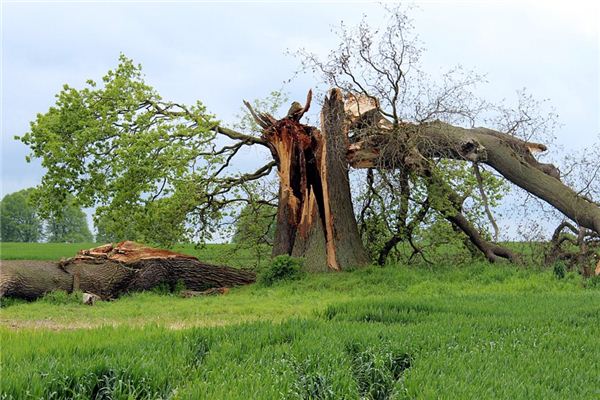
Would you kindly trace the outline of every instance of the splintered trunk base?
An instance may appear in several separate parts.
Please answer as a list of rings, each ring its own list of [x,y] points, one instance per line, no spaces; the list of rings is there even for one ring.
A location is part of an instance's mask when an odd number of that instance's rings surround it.
[[[311,96],[301,113],[292,114],[278,121],[273,121],[265,128],[264,135],[278,164],[278,171],[280,182],[278,214],[273,252],[274,256],[285,254],[305,258],[306,269],[314,271],[339,270],[365,265],[368,261],[359,234],[352,206],[346,158],[347,140],[347,131],[343,100],[340,91],[334,90],[325,101],[322,112],[322,125],[321,130],[299,123],[299,119],[308,108]]]

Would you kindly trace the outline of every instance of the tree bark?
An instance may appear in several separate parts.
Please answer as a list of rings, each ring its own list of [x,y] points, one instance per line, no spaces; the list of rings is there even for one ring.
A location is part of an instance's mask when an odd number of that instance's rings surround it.
[[[600,206],[581,196],[560,181],[560,171],[552,165],[538,162],[532,153],[546,150],[545,145],[523,141],[511,135],[484,128],[466,129],[438,121],[418,124],[389,122],[379,111],[377,101],[371,97],[349,95],[344,103],[340,89],[333,89],[325,99],[321,116],[321,130],[301,124],[299,120],[310,106],[311,92],[304,107],[296,103],[285,118],[277,120],[270,115],[257,113],[247,104],[256,120],[263,128],[263,139],[269,146],[277,164],[280,181],[279,202],[276,233],[273,255],[288,254],[305,257],[310,270],[338,270],[367,263],[367,257],[359,235],[351,201],[348,178],[348,165],[357,168],[403,168],[427,179],[431,178],[431,160],[446,158],[488,164],[508,180],[552,205],[578,224],[600,233]],[[454,210],[438,210],[455,226],[465,233],[471,242],[492,262],[502,257],[515,262],[520,258],[508,249],[486,240],[461,212],[462,204],[455,204]],[[442,182],[442,186],[446,186],[445,196],[451,199],[457,196],[447,184]],[[441,186],[435,182],[429,182],[434,186]]]
[[[58,267],[57,263],[45,261],[6,261],[4,260],[0,262],[0,298],[7,297],[21,298],[27,300],[33,300],[41,296],[45,293],[55,290],[71,291],[73,280],[73,276]]]
[[[508,180],[556,208],[579,225],[600,233],[600,206],[577,193],[560,181],[559,170],[552,165],[538,162],[532,155],[533,150],[546,150],[545,145],[527,142],[506,134],[486,128],[465,129],[438,121],[419,125],[405,124],[394,127],[387,121],[379,118],[375,123],[376,129],[362,141],[351,144],[348,155],[349,164],[360,169],[378,166],[393,167],[397,156],[397,146],[393,144],[398,132],[404,132],[423,158],[447,158],[485,163],[493,168]]]
[[[348,144],[346,115],[341,91],[334,89],[325,100],[321,115],[321,130],[302,124],[298,121],[310,106],[310,93],[304,108],[295,107],[286,117],[278,121],[266,114],[258,114],[250,110],[264,130],[263,137],[267,142],[277,163],[280,183],[278,212],[273,255],[287,254],[305,258],[305,267],[312,271],[340,270],[363,266],[369,262],[360,238],[352,205],[346,157]]]
[[[202,291],[212,288],[230,287],[254,283],[255,273],[248,271],[204,263],[191,256],[140,246],[131,242],[124,242],[116,246],[105,246],[80,252],[76,257],[59,262],[15,261],[2,261],[0,272],[0,297],[14,297],[29,300],[34,300],[53,290],[60,290],[71,292],[78,290],[95,294],[104,299],[116,298],[128,292],[149,290],[161,285],[166,285],[172,289],[181,282],[189,290]]]

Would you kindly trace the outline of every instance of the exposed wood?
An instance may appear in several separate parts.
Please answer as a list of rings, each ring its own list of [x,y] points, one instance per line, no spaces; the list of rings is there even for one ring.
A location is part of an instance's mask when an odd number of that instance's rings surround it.
[[[106,260],[128,264],[149,259],[179,259],[198,260],[193,256],[164,249],[160,249],[147,246],[131,241],[122,241],[115,245],[109,244],[90,249],[79,251],[75,257],[62,261],[63,264],[76,263],[76,262],[92,260]]]
[[[277,163],[280,186],[279,191],[279,202],[273,255],[288,254],[305,258],[305,266],[311,270],[337,270],[364,265],[368,261],[358,233],[350,195],[346,157],[348,143],[347,132],[348,128],[342,95],[339,90],[333,90],[325,100],[322,115],[321,130],[302,124],[298,121],[310,107],[312,92],[308,93],[305,106],[294,103],[285,117],[279,121],[267,114],[255,112],[250,105],[246,104],[259,125],[263,127],[263,138],[267,142]]]
[[[59,290],[70,292],[77,290],[95,294],[104,299],[116,298],[127,292],[149,290],[163,284],[173,289],[181,282],[188,290],[203,291],[213,288],[231,287],[253,283],[256,275],[249,271],[204,263],[192,256],[176,253],[166,250],[156,249],[130,242],[123,242],[116,245],[107,245],[81,252],[74,257],[57,263],[47,262],[3,261],[0,273],[0,297],[14,297],[33,300],[50,291]],[[74,285],[74,277],[78,277],[78,284]]]

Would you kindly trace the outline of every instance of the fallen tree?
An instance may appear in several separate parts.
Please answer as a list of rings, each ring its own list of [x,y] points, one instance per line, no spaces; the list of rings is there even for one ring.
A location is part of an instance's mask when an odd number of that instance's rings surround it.
[[[321,115],[321,129],[301,124],[299,120],[309,108],[312,96],[309,91],[305,107],[293,107],[285,118],[278,120],[269,114],[256,112],[246,103],[256,121],[263,129],[263,138],[268,144],[278,167],[280,185],[276,231],[273,255],[286,254],[305,257],[312,268],[338,270],[365,264],[367,259],[359,236],[351,200],[348,167],[361,168],[400,169],[423,180],[434,197],[442,197],[446,200],[437,210],[466,235],[488,260],[493,262],[501,258],[517,261],[519,256],[507,248],[486,239],[461,212],[463,202],[448,183],[438,178],[433,171],[433,160],[444,158],[489,165],[510,181],[554,206],[579,225],[600,233],[600,206],[577,193],[561,182],[558,170],[554,165],[537,162],[533,153],[547,150],[544,145],[525,141],[510,135],[484,128],[466,129],[438,121],[419,124],[390,122],[382,113],[376,100],[363,94],[344,94],[338,89],[332,89],[325,99]]]
[[[178,285],[182,285],[187,289],[195,291],[205,291],[209,289],[239,286],[255,282],[255,274],[249,271],[205,263],[192,256],[144,246],[133,242],[122,242],[115,245],[109,244],[92,249],[80,251],[75,257],[55,262],[23,261],[2,261],[0,272],[0,297],[9,297],[34,300],[51,291],[60,290],[68,292],[81,291],[97,295],[104,299],[114,299],[126,293],[148,290],[165,285],[173,290]]]
[[[561,181],[559,169],[537,159],[535,153],[545,150],[544,120],[535,117],[536,110],[520,104],[515,113],[490,105],[473,95],[475,85],[483,81],[482,77],[455,69],[430,82],[419,66],[421,49],[409,18],[398,9],[391,9],[387,26],[372,28],[364,21],[352,30],[341,26],[338,46],[323,60],[310,53],[301,54],[303,66],[332,88],[323,100],[320,127],[299,122],[311,106],[311,91],[304,105],[295,102],[283,118],[246,103],[256,125],[250,133],[225,127],[198,102],[192,106],[165,101],[144,82],[140,67],[122,55],[118,67],[107,74],[99,85],[91,81],[81,91],[67,86],[58,94],[56,106],[38,116],[21,140],[33,150],[30,156],[40,158],[47,171],[36,195],[43,214],[58,212],[68,193],[73,193],[82,206],[96,206],[96,220],[116,237],[163,243],[228,236],[223,227],[240,208],[254,203],[278,207],[272,255],[287,254],[304,257],[307,269],[337,271],[365,265],[372,259],[383,265],[390,253],[404,243],[411,253],[425,258],[423,247],[441,232],[460,240],[472,254],[481,254],[492,262],[502,259],[517,262],[521,257],[498,241],[500,230],[493,216],[493,198],[502,199],[508,181],[559,210],[579,228],[600,234],[600,206],[591,197]],[[253,171],[240,173],[234,158],[250,146],[263,150],[267,160]],[[384,226],[382,244],[374,254],[364,248],[370,244],[362,229],[374,220]],[[269,197],[256,183],[273,175],[277,169],[278,195]],[[504,122],[490,124],[488,128],[474,128],[479,121],[491,121],[486,114],[498,111]],[[367,169],[366,180],[351,182],[348,169]],[[363,205],[352,199],[352,188],[365,189]],[[377,178],[385,188],[374,185]],[[493,237],[486,227],[493,226]]]

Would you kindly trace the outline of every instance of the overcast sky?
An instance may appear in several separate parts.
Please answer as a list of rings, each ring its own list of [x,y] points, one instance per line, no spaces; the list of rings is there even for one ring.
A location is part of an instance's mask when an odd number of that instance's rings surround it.
[[[27,148],[11,138],[26,132],[30,121],[53,104],[55,95],[65,83],[80,88],[88,77],[97,80],[109,69],[115,67],[120,52],[142,64],[148,83],[156,88],[165,99],[190,103],[200,100],[222,121],[233,121],[243,100],[263,97],[273,90],[284,88],[293,99],[304,99],[307,89],[315,85],[314,77],[301,76],[284,85],[297,69],[298,62],[285,51],[303,47],[323,53],[336,42],[329,29],[343,20],[349,24],[357,22],[365,12],[375,26],[382,18],[382,8],[374,2],[170,2],[4,1],[2,5],[2,173],[2,195],[39,184],[43,171],[39,162],[25,163]],[[589,146],[600,134],[600,7],[596,1],[578,2],[437,1],[421,2],[413,14],[417,30],[427,49],[424,59],[425,68],[434,75],[456,64],[487,74],[489,82],[480,93],[490,100],[514,99],[516,90],[524,87],[539,99],[548,98],[560,116],[559,144],[571,149]]]

